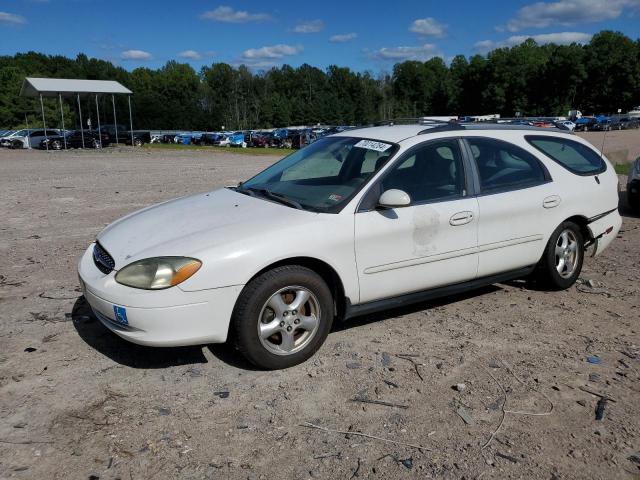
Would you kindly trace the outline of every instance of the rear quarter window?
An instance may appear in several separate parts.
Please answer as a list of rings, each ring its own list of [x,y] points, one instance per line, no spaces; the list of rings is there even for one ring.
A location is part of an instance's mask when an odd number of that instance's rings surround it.
[[[578,142],[569,139],[546,136],[525,136],[525,139],[535,148],[574,174],[586,176],[598,174],[606,171],[606,165],[600,155],[590,148]]]

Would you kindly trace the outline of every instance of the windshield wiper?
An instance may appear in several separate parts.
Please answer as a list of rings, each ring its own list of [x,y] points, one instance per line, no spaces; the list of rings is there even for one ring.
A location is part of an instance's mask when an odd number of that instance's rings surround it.
[[[261,195],[269,199],[274,200],[282,204],[298,209],[303,209],[301,204],[289,198],[282,194],[274,192],[268,190],[263,188],[249,187],[237,187],[236,190],[242,193],[247,193],[250,195],[255,196],[256,193]]]

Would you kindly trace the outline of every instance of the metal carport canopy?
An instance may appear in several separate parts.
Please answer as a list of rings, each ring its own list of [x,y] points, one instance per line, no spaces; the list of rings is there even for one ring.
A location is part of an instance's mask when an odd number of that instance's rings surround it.
[[[27,77],[23,82],[21,90],[21,95],[26,96],[49,96],[54,97],[60,94],[64,95],[85,94],[125,94],[129,95],[133,93],[117,81],[103,80],[69,79],[47,78],[39,78]]]
[[[63,130],[64,130],[64,120],[62,104],[62,96],[76,96],[79,114],[83,148],[85,147],[84,130],[82,123],[82,113],[80,99],[80,94],[94,94],[95,98],[100,146],[102,147],[102,139],[98,99],[98,95],[108,94],[112,96],[113,113],[117,144],[119,143],[114,94],[126,94],[128,98],[131,144],[134,145],[131,105],[131,96],[133,92],[116,81],[104,80],[70,79],[25,77],[22,85],[20,95],[39,97],[40,101],[45,138],[48,139],[44,109],[43,97],[58,97]],[[66,136],[63,135],[64,146],[66,150]],[[47,142],[47,152],[49,147]]]

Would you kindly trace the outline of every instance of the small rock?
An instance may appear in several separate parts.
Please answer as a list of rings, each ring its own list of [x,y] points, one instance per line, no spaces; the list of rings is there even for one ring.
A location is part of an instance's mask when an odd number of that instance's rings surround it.
[[[349,362],[347,363],[346,364],[346,368],[351,369],[357,369],[361,368],[362,365],[360,363],[356,362]]]
[[[391,355],[387,352],[382,352],[382,365],[385,367],[387,367],[391,365]]]
[[[488,365],[489,367],[494,369],[501,368],[501,364],[494,360],[491,360]]]
[[[159,407],[157,408],[159,415],[163,416],[167,416],[171,414],[171,408]]]
[[[459,392],[463,392],[466,388],[466,384],[462,383],[455,384],[457,385],[452,386],[453,389]]]
[[[20,422],[13,425],[13,428],[21,429],[27,426],[27,423],[23,422]]]
[[[596,373],[593,373],[589,374],[589,381],[592,382],[596,383],[600,381],[600,375]]]
[[[602,361],[600,357],[596,355],[592,355],[588,357],[587,358],[587,362],[591,363],[592,364],[600,364],[601,362]]]
[[[229,391],[216,391],[218,392],[213,392],[214,395],[220,397],[218,398],[224,399],[229,397],[230,393]]]
[[[593,279],[590,279],[586,281],[586,285],[590,288],[596,288],[597,284]]]
[[[191,368],[189,372],[190,376],[193,377],[198,377],[202,376],[202,373],[200,369],[196,368]]]
[[[462,419],[467,425],[471,425],[474,423],[471,411],[463,406],[459,406],[456,411],[456,412]]]
[[[33,347],[28,347],[24,349],[24,353],[25,352],[29,353],[37,351],[37,349]]]

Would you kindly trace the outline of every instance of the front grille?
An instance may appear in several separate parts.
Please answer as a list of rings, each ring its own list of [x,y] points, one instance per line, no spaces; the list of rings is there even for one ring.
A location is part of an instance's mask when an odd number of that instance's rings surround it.
[[[114,270],[115,262],[112,256],[97,242],[94,246],[93,255],[93,259],[96,266],[102,273],[107,274]]]

